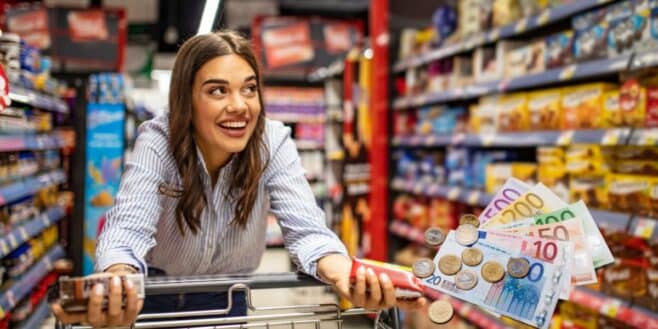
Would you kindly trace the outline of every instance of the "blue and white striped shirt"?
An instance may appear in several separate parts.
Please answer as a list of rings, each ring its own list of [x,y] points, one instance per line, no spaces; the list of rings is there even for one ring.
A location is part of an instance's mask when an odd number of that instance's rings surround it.
[[[96,271],[102,271],[113,264],[122,263],[130,264],[144,271],[148,265],[162,269],[170,275],[189,275],[247,273],[255,271],[266,248],[266,216],[269,210],[275,215],[282,229],[285,244],[295,263],[306,273],[316,276],[316,263],[319,258],[330,253],[347,254],[344,246],[332,231],[326,227],[324,213],[317,205],[310,187],[305,177],[300,158],[290,134],[290,129],[279,122],[267,120],[263,138],[269,150],[269,163],[260,181],[257,198],[248,222],[245,228],[230,224],[234,213],[234,205],[223,196],[229,168],[239,164],[232,160],[220,171],[217,183],[213,189],[202,156],[198,167],[203,177],[204,189],[208,203],[201,216],[201,230],[195,235],[188,232],[183,237],[179,232],[175,219],[176,199],[159,193],[158,187],[162,182],[180,187],[180,179],[176,165],[168,147],[169,128],[167,116],[160,116],[141,125],[134,152],[134,159],[127,162],[115,204],[108,213],[103,232],[99,238],[96,253]]]

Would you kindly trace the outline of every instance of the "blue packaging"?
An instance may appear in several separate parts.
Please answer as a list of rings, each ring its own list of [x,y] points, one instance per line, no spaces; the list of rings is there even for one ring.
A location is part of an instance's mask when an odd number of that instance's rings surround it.
[[[608,27],[606,23],[602,23],[585,30],[575,32],[573,48],[573,52],[575,61],[579,62],[603,58],[607,56],[607,35]]]
[[[561,67],[572,64],[574,59],[572,51],[573,47],[574,33],[573,31],[566,31],[546,37],[545,41],[546,45],[545,58],[545,65],[547,69]]]

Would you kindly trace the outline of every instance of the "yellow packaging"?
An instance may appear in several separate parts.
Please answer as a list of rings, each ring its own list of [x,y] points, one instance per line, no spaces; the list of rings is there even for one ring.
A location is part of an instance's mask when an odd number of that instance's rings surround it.
[[[658,214],[658,179],[654,176],[611,174],[608,183],[608,200],[613,210],[628,213],[634,213],[643,216],[652,216]]]
[[[599,175],[609,173],[610,169],[605,162],[600,159],[584,159],[580,160],[568,161],[566,165],[566,170],[569,174],[574,175]]]
[[[607,182],[607,175],[572,175],[569,183],[570,197],[570,202],[584,201],[588,207],[595,208],[604,209],[608,207]]]
[[[560,89],[549,89],[530,93],[528,99],[529,127],[530,130],[557,130],[560,128],[561,106],[561,93]]]
[[[646,88],[640,85],[637,80],[631,79],[626,81],[620,89],[619,104],[621,111],[622,124],[625,126],[638,127],[643,127],[645,118],[647,93]]]
[[[477,120],[478,124],[478,132],[481,134],[492,134],[497,131],[498,123],[498,101],[501,96],[495,95],[491,96],[481,97],[477,112],[478,116]]]
[[[622,113],[619,104],[619,90],[612,90],[604,93],[603,98],[602,128],[619,127],[623,125]]]
[[[620,174],[645,175],[651,176],[658,177],[658,161],[642,160],[619,160],[615,162],[614,168],[614,172]]]
[[[580,144],[578,145],[573,145],[568,147],[566,153],[566,158],[567,162],[572,161],[587,159],[591,159],[595,158],[602,159],[603,157],[603,153],[600,145],[588,144]]]
[[[526,93],[518,93],[501,97],[498,102],[498,131],[503,132],[525,131],[529,129],[528,102],[528,98]]]
[[[508,178],[513,177],[526,182],[535,182],[537,175],[537,164],[533,163],[492,163],[487,165],[486,170],[485,188],[486,192],[492,194],[498,191],[505,183]]]
[[[603,97],[604,93],[615,88],[614,84],[600,83],[593,83],[564,89],[562,97],[562,129],[577,129],[600,128],[602,119]]]
[[[539,146],[541,147],[537,147],[537,156],[540,157],[555,157],[564,159],[565,157],[565,152],[564,148],[560,147],[555,147]]]
[[[556,194],[560,198],[565,201],[569,200],[569,196],[568,177],[565,164],[562,162],[558,162],[554,163],[541,163],[538,165],[537,174],[538,181],[542,183]]]
[[[469,107],[469,112],[468,131],[476,134],[480,133],[480,119],[479,106],[476,104],[474,104]]]

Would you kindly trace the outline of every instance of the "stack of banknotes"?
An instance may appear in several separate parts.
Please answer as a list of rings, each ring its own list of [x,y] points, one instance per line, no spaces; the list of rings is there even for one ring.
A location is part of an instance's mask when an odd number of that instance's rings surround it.
[[[413,264],[413,272],[421,280],[426,289],[432,289],[479,306],[493,314],[506,316],[538,328],[547,328],[559,299],[568,299],[573,286],[597,283],[596,269],[614,262],[613,256],[587,207],[582,201],[570,204],[564,202],[542,184],[531,186],[511,177],[495,196],[479,217],[472,215],[463,216],[457,229],[448,233],[432,227],[425,232],[425,241],[429,246],[440,247],[434,259],[422,259]],[[435,315],[429,317],[439,319],[437,306]]]

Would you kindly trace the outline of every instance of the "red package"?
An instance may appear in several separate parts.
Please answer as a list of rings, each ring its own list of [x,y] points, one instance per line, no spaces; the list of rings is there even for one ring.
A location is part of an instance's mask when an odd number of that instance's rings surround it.
[[[645,117],[645,127],[658,127],[658,87],[647,87],[647,103]]]
[[[420,280],[412,274],[410,269],[400,266],[376,261],[363,259],[353,258],[353,260],[350,274],[350,278],[353,282],[356,278],[357,271],[360,267],[371,268],[378,277],[382,273],[386,273],[391,280],[396,290],[396,298],[417,298],[423,296],[423,287]]]

